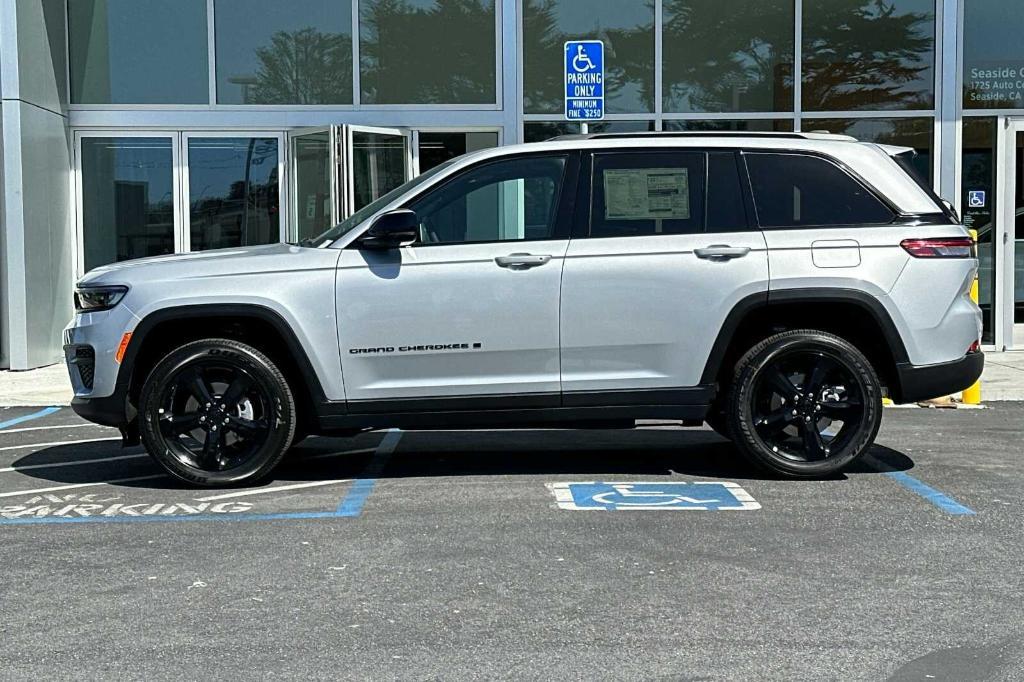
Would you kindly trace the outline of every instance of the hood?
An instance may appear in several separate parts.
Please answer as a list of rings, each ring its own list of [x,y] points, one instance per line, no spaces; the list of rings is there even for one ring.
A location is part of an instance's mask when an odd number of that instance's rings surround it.
[[[79,280],[78,285],[127,284],[144,281],[190,280],[231,276],[258,276],[262,274],[292,270],[297,271],[328,266],[330,261],[336,261],[340,254],[338,250],[301,247],[283,243],[212,250],[198,252],[148,257],[101,266],[90,271]]]

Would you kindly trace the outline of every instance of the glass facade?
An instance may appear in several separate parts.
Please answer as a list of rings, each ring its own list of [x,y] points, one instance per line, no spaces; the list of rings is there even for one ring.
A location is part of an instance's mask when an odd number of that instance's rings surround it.
[[[849,135],[860,140],[882,144],[914,148],[917,153],[914,159],[914,165],[921,177],[931,182],[933,175],[933,118],[870,118],[862,119],[844,118],[842,119],[808,119],[804,121],[804,129],[809,131],[818,130],[832,133]]]
[[[664,110],[668,112],[728,112],[793,111],[794,5],[793,0],[745,0],[725,4],[712,0],[664,0],[663,70]]]
[[[360,38],[360,77],[362,102],[370,104],[494,104],[496,100],[495,0],[460,0],[456,2],[441,0],[361,0],[359,4]]]
[[[963,108],[968,109],[1024,109],[1024,52],[1021,48],[1021,37],[1024,33],[1024,5],[1014,0],[969,0],[964,3],[963,68]]]
[[[285,4],[277,0],[215,0],[215,39],[217,102],[223,104],[289,104],[304,105],[352,103],[352,4],[345,0],[291,0]]]
[[[177,0],[171,4],[164,0],[72,0],[68,3],[69,65],[71,80],[71,102],[78,104],[195,104],[208,102],[207,11],[206,0]]]
[[[563,44],[569,40],[599,38],[606,44],[606,105],[608,113],[627,113],[652,112],[654,108],[654,3],[642,0],[523,0],[523,104],[525,113],[560,113],[563,108]]]
[[[828,111],[930,109],[934,106],[935,0],[815,0],[803,4],[802,78],[803,88],[802,106],[806,111]]]

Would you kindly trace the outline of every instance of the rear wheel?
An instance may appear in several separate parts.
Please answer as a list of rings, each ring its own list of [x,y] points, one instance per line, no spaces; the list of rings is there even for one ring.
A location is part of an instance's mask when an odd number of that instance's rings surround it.
[[[881,391],[877,377],[868,360],[853,346],[839,336],[812,330],[796,330],[775,335],[762,341],[749,350],[737,364],[727,409],[729,431],[741,452],[756,464],[776,472],[797,477],[819,477],[836,473],[863,455],[872,445],[881,421]]]
[[[296,421],[294,397],[284,376],[267,356],[249,345],[226,339],[210,339],[188,343],[170,353],[157,364],[144,383],[140,401],[141,436],[147,450],[170,474],[181,480],[202,486],[221,486],[253,483],[268,475],[284,455],[293,440]]]

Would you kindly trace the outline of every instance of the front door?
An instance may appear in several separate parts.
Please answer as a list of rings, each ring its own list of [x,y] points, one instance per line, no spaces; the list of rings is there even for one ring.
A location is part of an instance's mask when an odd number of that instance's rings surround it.
[[[700,391],[686,390],[701,384],[707,358],[728,313],[744,297],[765,293],[769,284],[765,241],[760,231],[748,227],[736,156],[732,151],[665,150],[595,153],[593,164],[590,215],[574,236],[566,257],[561,296],[562,378],[565,406],[616,403],[683,404],[701,400]]]
[[[407,207],[418,213],[420,240],[410,247],[382,251],[359,249],[357,243],[343,251],[338,278],[337,315],[346,393],[351,410],[470,409],[557,405],[559,401],[559,284],[566,250],[578,160],[574,154],[535,154],[482,162],[461,172],[412,201]]]

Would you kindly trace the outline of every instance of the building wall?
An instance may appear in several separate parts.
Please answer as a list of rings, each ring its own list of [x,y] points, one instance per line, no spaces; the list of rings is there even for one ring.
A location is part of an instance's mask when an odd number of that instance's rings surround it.
[[[0,76],[2,135],[2,239],[0,249],[0,366],[24,370],[61,360],[60,331],[72,314],[71,292],[74,233],[71,220],[70,174],[71,164],[67,114],[64,5],[62,0],[31,2],[0,0]]]

